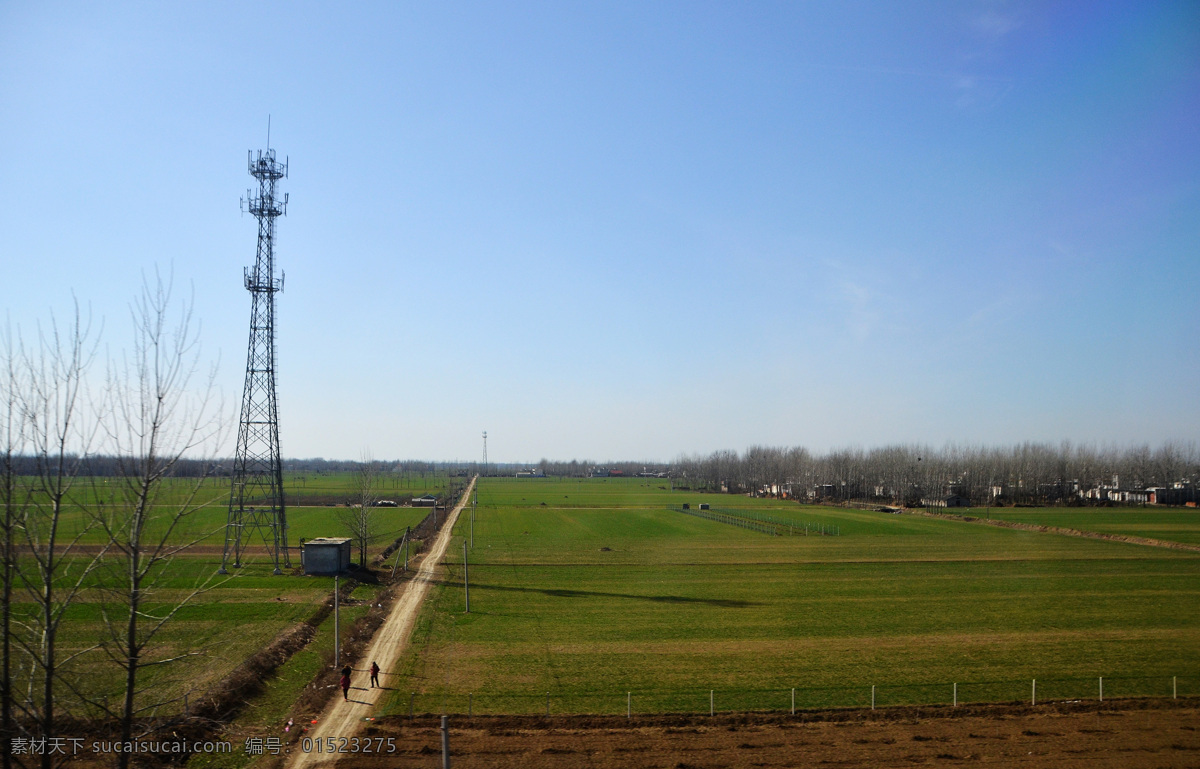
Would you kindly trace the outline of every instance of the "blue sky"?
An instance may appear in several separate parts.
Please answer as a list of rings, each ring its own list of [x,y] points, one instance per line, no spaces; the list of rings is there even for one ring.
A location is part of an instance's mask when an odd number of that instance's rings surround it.
[[[487,429],[491,461],[653,459],[758,444],[834,447],[896,443],[1149,442],[1200,437],[1200,140],[1200,5],[1193,2],[383,3],[75,3],[7,1],[0,5],[0,259],[4,313],[21,327],[69,311],[72,291],[104,324],[107,345],[122,346],[129,304],[144,272],[172,268],[177,288],[193,292],[206,355],[220,359],[220,385],[231,412],[241,394],[250,309],[241,269],[254,260],[256,223],[237,208],[249,185],[245,151],[270,143],[291,162],[289,215],[279,221],[277,258],[288,278],[277,305],[281,444],[286,457],[477,459]]]

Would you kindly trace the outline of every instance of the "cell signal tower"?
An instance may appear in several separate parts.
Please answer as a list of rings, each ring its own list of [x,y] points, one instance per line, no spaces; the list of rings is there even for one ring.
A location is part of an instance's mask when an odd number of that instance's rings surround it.
[[[248,171],[258,182],[257,194],[249,190],[241,205],[259,221],[255,267],[244,269],[244,285],[251,295],[252,302],[246,376],[230,495],[224,551],[220,573],[225,574],[231,554],[235,568],[241,566],[244,549],[256,531],[272,555],[274,574],[282,574],[280,565],[290,567],[278,426],[275,372],[275,294],[283,289],[283,279],[274,278],[275,219],[285,214],[289,195],[277,196],[276,183],[288,175],[288,164],[277,162],[274,150],[270,148],[268,131],[268,149],[248,156]]]
[[[487,452],[487,433],[485,430],[482,435],[483,437],[483,452],[482,456],[483,472],[483,476],[487,477],[487,467],[488,463]]]

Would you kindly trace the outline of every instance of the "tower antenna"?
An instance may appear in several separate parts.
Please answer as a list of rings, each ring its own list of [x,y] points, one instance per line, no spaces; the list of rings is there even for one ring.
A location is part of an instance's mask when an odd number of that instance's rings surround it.
[[[277,196],[276,183],[287,175],[287,163],[278,164],[274,150],[270,149],[268,128],[268,148],[254,156],[248,151],[248,173],[258,181],[258,192],[248,191],[241,203],[258,221],[257,253],[254,268],[244,268],[244,285],[251,295],[251,314],[245,383],[231,485],[225,543],[220,573],[225,575],[231,554],[234,567],[240,567],[247,542],[257,531],[272,556],[275,574],[281,574],[281,563],[290,568],[278,425],[275,370],[274,297],[282,288],[282,281],[274,276],[275,219],[286,214],[288,195]]]
[[[482,454],[483,476],[487,478],[488,470],[487,441],[487,432],[483,430],[482,438],[483,436],[483,450]]]

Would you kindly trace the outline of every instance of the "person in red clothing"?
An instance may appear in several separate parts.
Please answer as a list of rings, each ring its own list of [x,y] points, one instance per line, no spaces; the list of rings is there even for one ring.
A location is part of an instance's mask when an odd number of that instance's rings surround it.
[[[379,677],[380,668],[377,663],[373,661],[370,668],[370,682],[372,688],[379,686],[378,675]]]
[[[342,675],[340,681],[340,685],[343,691],[344,699],[348,701],[348,691],[350,687],[350,676],[351,670],[350,666],[347,666],[342,669]]]

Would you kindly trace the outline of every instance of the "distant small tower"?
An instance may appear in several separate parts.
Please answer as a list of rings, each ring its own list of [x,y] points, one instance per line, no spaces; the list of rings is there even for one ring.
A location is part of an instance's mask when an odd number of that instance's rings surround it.
[[[483,448],[482,459],[483,471],[482,475],[486,478],[487,474],[488,459],[487,452],[487,433],[485,430],[482,435],[483,439]]]
[[[282,574],[281,565],[291,567],[287,546],[287,528],[277,414],[274,297],[283,287],[283,279],[274,278],[275,218],[285,214],[289,195],[277,196],[276,183],[288,175],[288,163],[277,163],[274,149],[270,149],[268,132],[268,149],[248,156],[248,171],[258,182],[257,194],[248,190],[242,206],[258,220],[257,254],[254,268],[244,270],[244,285],[251,295],[252,302],[245,385],[232,478],[224,551],[220,573],[226,573],[231,554],[234,567],[241,567],[244,550],[254,531],[258,532],[273,558],[275,574]]]

